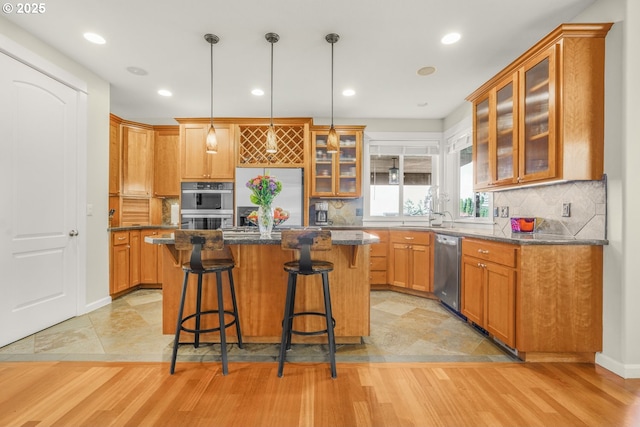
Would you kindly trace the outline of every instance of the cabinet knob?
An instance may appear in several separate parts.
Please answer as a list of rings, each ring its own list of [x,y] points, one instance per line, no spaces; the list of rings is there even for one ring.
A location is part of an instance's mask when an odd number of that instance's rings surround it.
[[[481,268],[486,268],[486,264],[481,263],[477,263],[477,266]]]

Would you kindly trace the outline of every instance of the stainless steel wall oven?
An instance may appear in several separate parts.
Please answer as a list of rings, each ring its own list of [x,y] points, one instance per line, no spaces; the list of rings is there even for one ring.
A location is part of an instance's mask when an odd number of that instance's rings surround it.
[[[231,182],[182,182],[181,187],[181,227],[185,229],[215,229],[233,226],[234,219],[233,204],[234,184]]]

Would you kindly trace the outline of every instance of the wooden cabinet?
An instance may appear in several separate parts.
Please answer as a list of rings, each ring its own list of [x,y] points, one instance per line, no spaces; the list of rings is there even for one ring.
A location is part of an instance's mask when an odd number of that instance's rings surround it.
[[[404,288],[420,291],[433,292],[432,282],[433,272],[432,263],[431,238],[432,236],[430,232],[411,231],[389,231],[389,280],[391,285]]]
[[[364,230],[368,233],[373,234],[379,237],[380,242],[370,246],[370,252],[369,279],[370,285],[388,285],[388,280],[387,274],[389,269],[387,268],[389,252],[389,232],[385,230]]]
[[[154,195],[162,197],[178,197],[180,194],[180,174],[179,170],[180,163],[179,126],[154,126]]]
[[[507,244],[470,239],[463,239],[462,246],[461,287],[461,312],[472,322],[485,329],[490,334],[512,348],[516,347],[515,324],[515,306],[516,284],[519,249],[517,245]]]
[[[109,195],[118,195],[120,191],[121,173],[120,169],[121,161],[121,151],[120,134],[121,136],[120,126],[123,120],[112,114],[110,115],[109,136]]]
[[[361,156],[362,136],[364,127],[360,126],[355,127],[335,126],[340,139],[340,147],[338,153],[331,154],[326,152],[329,127],[313,127],[312,132],[311,190],[311,197],[339,197],[350,198],[361,197]]]
[[[111,264],[110,268],[111,278],[110,294],[114,295],[123,292],[140,283],[140,263],[141,235],[139,230],[133,230],[129,231],[118,231],[112,233],[111,246]]]
[[[557,180],[598,180],[602,178],[604,167],[604,59],[605,37],[612,24],[563,24],[547,36],[468,97],[473,104],[474,118],[474,144],[475,190],[483,190]]]
[[[145,285],[162,283],[162,267],[158,245],[149,244],[144,242],[145,237],[161,234],[161,230],[155,229],[144,229],[140,230],[131,230],[115,231],[111,233],[110,276],[110,295],[116,295],[140,285]]]
[[[180,121],[181,179],[188,181],[206,181],[210,180],[219,181],[233,181],[235,172],[235,159],[233,143],[233,126],[226,124],[214,124],[218,141],[218,152],[214,154],[207,154],[205,150],[206,146],[206,138],[209,128],[209,120],[193,119],[190,121]]]
[[[141,250],[140,251],[140,279],[142,284],[151,284],[162,283],[161,276],[161,265],[159,265],[159,246],[154,244],[145,243],[145,237],[150,236],[156,236],[162,233],[158,230],[152,229],[145,229],[140,231]]]
[[[122,188],[121,195],[128,196],[144,197],[148,198],[152,196],[153,178],[153,132],[152,128],[141,125],[136,125],[125,122],[121,125],[122,153]]]

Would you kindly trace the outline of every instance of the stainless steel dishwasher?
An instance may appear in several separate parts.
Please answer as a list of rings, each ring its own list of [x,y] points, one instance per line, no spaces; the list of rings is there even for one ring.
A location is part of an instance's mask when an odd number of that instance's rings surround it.
[[[438,234],[437,233],[435,242],[434,265],[434,293],[441,301],[445,305],[457,313],[460,313],[460,274],[461,252],[460,237]]]

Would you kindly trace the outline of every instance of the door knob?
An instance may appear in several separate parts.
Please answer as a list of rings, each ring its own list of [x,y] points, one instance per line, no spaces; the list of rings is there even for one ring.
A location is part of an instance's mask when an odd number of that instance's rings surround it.
[[[72,230],[70,231],[69,232],[69,236],[74,237],[78,235],[78,231],[76,230]]]

